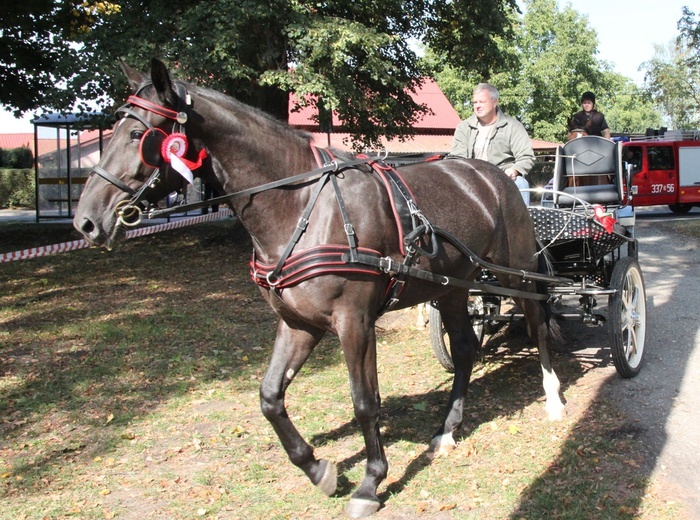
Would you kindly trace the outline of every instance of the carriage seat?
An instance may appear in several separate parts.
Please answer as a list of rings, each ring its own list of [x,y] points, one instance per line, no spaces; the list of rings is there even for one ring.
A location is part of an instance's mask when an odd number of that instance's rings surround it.
[[[553,188],[560,193],[555,193],[552,200],[556,206],[570,206],[575,203],[575,199],[566,195],[569,194],[588,203],[605,205],[620,204],[623,198],[623,171],[621,157],[621,143],[617,143],[598,136],[584,136],[574,139],[559,147],[556,152]]]

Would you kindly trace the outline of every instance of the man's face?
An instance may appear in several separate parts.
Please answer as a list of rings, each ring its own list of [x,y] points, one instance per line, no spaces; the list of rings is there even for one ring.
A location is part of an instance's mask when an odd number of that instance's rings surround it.
[[[591,112],[593,109],[594,105],[593,101],[589,100],[584,100],[582,103],[582,107],[585,112]]]
[[[478,91],[473,97],[472,104],[473,102],[473,109],[478,119],[484,124],[489,124],[496,118],[496,108],[498,104],[498,100],[492,100],[488,91]]]

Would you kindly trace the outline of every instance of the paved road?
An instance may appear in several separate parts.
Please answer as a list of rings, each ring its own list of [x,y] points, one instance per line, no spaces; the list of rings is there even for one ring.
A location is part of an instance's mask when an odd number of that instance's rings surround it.
[[[700,210],[696,209],[686,216],[680,217],[667,211],[645,209],[638,212],[636,231],[640,244],[640,261],[646,285],[648,310],[645,366],[637,379],[610,378],[603,391],[621,405],[632,423],[639,427],[633,431],[646,443],[650,472],[654,478],[669,482],[686,499],[692,518],[700,518],[700,322],[697,317],[700,310],[700,240],[678,233],[674,228],[679,221],[690,218],[699,220]]]

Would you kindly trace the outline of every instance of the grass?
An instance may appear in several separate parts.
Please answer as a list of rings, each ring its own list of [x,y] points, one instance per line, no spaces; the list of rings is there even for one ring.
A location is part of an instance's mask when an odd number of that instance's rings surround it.
[[[112,253],[91,249],[0,265],[0,517],[18,519],[179,519],[206,518],[237,519],[338,518],[364,473],[364,445],[352,412],[347,375],[336,338],[324,339],[291,387],[287,402],[291,418],[319,455],[338,463],[340,492],[332,498],[321,497],[287,458],[259,409],[258,389],[274,339],[275,319],[247,274],[251,242],[241,228],[228,219],[134,239]],[[608,377],[617,377],[611,367],[599,367],[600,361],[563,352],[554,358],[570,413],[564,421],[552,424],[545,419],[539,367],[535,353],[523,341],[523,326],[512,324],[491,339],[474,373],[464,425],[452,456],[429,461],[426,452],[430,438],[441,418],[451,380],[432,356],[426,331],[413,328],[413,315],[399,312],[379,328],[379,373],[383,401],[382,430],[390,466],[389,476],[379,489],[386,506],[375,515],[379,519],[633,519],[684,518],[680,506],[656,490],[633,424],[597,392]],[[3,225],[3,252],[75,238],[67,225]],[[604,347],[607,338],[599,334],[592,339]]]

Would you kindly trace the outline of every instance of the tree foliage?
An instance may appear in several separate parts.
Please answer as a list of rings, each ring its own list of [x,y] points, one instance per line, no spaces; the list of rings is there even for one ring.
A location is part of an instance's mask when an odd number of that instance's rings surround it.
[[[487,79],[499,89],[501,96],[500,104],[505,112],[519,119],[525,126],[532,137],[553,141],[560,141],[565,137],[567,118],[577,109],[581,91],[595,89],[600,85],[602,76],[601,65],[595,57],[597,50],[597,35],[589,25],[587,19],[568,6],[561,10],[555,0],[525,0],[525,15],[510,18],[515,37],[512,41],[500,40],[501,54],[507,58],[491,70],[489,76],[470,73],[462,73],[450,67],[438,74],[438,83],[464,117],[471,113],[468,103],[473,87],[479,82]]]
[[[659,121],[659,116],[651,105],[650,99],[628,79],[612,72],[608,64],[597,59],[598,36],[590,26],[587,17],[574,10],[570,4],[561,9],[555,0],[527,0],[523,2],[525,15],[511,17],[512,29],[515,36],[512,41],[497,39],[504,61],[485,75],[461,71],[448,66],[437,75],[439,85],[463,118],[471,114],[470,100],[473,88],[477,83],[487,79],[499,89],[501,96],[500,104],[504,111],[522,121],[533,138],[559,142],[565,138],[568,118],[580,108],[580,95],[587,90],[596,92],[599,109],[604,112],[613,132],[641,132]],[[438,60],[436,56],[428,56],[432,60]]]
[[[0,105],[13,109],[17,116],[43,105],[56,106],[70,106],[76,101],[75,92],[68,88],[75,73],[75,49],[70,45],[79,30],[86,22],[85,11],[80,9],[81,1],[76,0],[61,2],[50,0],[24,0],[16,2],[3,2],[0,6],[0,83],[3,87],[0,91]],[[57,84],[63,82],[63,88],[56,88]]]
[[[675,40],[665,45],[655,45],[655,55],[641,66],[645,71],[645,86],[654,103],[661,109],[668,125],[672,128],[685,130],[700,128],[700,21],[688,7],[684,7],[681,18],[678,23],[679,35]]]
[[[642,65],[646,69],[645,80],[645,85],[653,100],[662,110],[669,126],[678,129],[693,129],[700,126],[700,63],[695,62],[692,50],[680,40],[666,45],[655,45],[655,52],[654,57]]]
[[[655,107],[652,99],[645,89],[634,84],[631,79],[620,74],[609,71],[603,71],[603,79],[600,92],[599,110],[605,114],[607,123],[614,132],[626,134],[636,134],[643,133],[649,128],[659,128],[662,124],[662,118],[660,113]]]
[[[328,0],[323,2],[303,0],[170,0],[63,3],[73,18],[63,19],[51,0],[26,1],[26,23],[21,27],[25,36],[42,5],[53,17],[46,28],[31,34],[38,40],[46,35],[62,50],[68,50],[64,59],[50,44],[39,45],[35,51],[43,59],[34,67],[28,62],[22,71],[30,83],[25,87],[42,92],[19,104],[16,95],[0,94],[0,102],[21,112],[37,108],[69,108],[75,100],[123,99],[126,86],[115,64],[118,56],[134,67],[145,68],[151,57],[160,57],[183,78],[220,90],[280,117],[287,117],[287,93],[294,91],[300,100],[336,111],[350,132],[372,142],[380,135],[403,135],[426,109],[415,104],[408,93],[428,73],[409,41],[420,41],[449,55],[449,62],[466,69],[485,73],[501,60],[501,52],[495,38],[510,32],[509,15],[516,7],[515,0],[357,0]],[[3,8],[8,17],[21,10],[14,2]],[[12,74],[10,56],[1,56],[0,63]],[[59,97],[48,98],[51,83]]]

